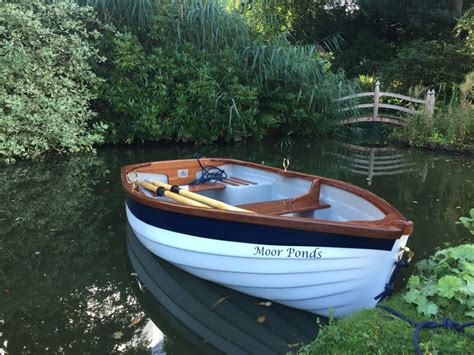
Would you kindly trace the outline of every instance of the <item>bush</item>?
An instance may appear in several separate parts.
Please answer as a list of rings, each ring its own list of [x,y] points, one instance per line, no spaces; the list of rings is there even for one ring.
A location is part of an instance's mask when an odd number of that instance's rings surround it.
[[[210,142],[223,138],[230,140],[239,140],[247,136],[261,137],[266,125],[258,115],[257,88],[251,84],[247,73],[239,69],[228,52],[224,50],[216,56],[203,51],[194,51],[192,46],[188,45],[181,46],[179,50],[173,48],[168,37],[152,38],[161,23],[157,21],[156,28],[142,35],[149,46],[142,45],[136,36],[129,33],[119,34],[114,41],[114,49],[111,55],[112,68],[108,73],[102,96],[109,106],[110,112],[104,112],[104,118],[110,127],[109,139],[114,142],[125,140],[128,144],[136,140],[150,140],[155,141],[165,138],[176,138],[181,141]]]
[[[0,96],[0,156],[11,163],[16,157],[27,158],[35,158],[46,152],[53,151],[61,153],[66,152],[91,151],[93,144],[102,142],[104,126],[99,123],[91,124],[92,112],[89,107],[89,102],[96,97],[96,93],[100,80],[91,69],[91,63],[102,60],[98,53],[97,42],[101,35],[94,29],[98,24],[91,8],[75,6],[72,2],[55,2],[48,5],[42,2],[30,0],[18,3],[9,3],[0,5]]]
[[[146,29],[135,29],[121,34],[114,40],[110,58],[111,66],[106,68],[103,75],[108,79],[103,88],[101,98],[106,104],[102,114],[110,128],[108,138],[111,142],[155,141],[165,138],[172,138],[180,141],[211,142],[220,139],[236,141],[249,137],[260,139],[271,129],[290,130],[312,134],[319,133],[326,128],[325,122],[333,112],[331,100],[336,94],[339,77],[330,73],[328,61],[316,53],[314,46],[292,46],[285,38],[277,37],[264,41],[257,31],[249,26],[242,15],[228,12],[217,0],[180,7],[170,4],[161,6],[159,15],[149,18]]]

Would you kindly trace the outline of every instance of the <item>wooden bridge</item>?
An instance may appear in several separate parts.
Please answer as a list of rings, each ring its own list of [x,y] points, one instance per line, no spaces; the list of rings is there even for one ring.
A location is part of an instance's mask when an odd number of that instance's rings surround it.
[[[373,97],[373,102],[357,104],[341,108],[339,112],[355,112],[356,114],[338,121],[336,125],[343,125],[361,122],[382,122],[401,126],[405,126],[407,118],[402,115],[393,115],[387,114],[384,112],[389,110],[414,115],[418,115],[423,114],[425,118],[425,125],[429,126],[434,112],[435,96],[434,90],[427,90],[424,100],[394,93],[380,91],[380,82],[376,81],[374,92],[365,92],[347,96],[334,100],[337,102],[344,102],[349,101],[350,104],[357,99],[365,97]],[[386,103],[381,99],[387,97],[397,99],[401,101],[401,103],[405,102],[404,106]],[[371,114],[363,113],[359,113],[360,108],[367,112],[367,109],[372,109]],[[379,112],[381,108],[384,113]]]

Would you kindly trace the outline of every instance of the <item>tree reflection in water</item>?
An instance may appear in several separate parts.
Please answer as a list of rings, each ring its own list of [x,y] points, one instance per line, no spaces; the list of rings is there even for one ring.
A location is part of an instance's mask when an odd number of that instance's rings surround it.
[[[107,353],[117,349],[120,342],[125,342],[133,336],[134,329],[127,326],[143,313],[131,295],[124,265],[123,238],[124,218],[116,212],[121,211],[122,203],[109,193],[111,174],[102,158],[96,157],[76,157],[68,159],[55,159],[47,164],[26,162],[2,169],[0,174],[2,231],[0,257],[0,318],[3,322],[2,339],[0,345],[12,353],[75,352],[96,352]],[[118,331],[123,333],[119,342],[116,336]]]

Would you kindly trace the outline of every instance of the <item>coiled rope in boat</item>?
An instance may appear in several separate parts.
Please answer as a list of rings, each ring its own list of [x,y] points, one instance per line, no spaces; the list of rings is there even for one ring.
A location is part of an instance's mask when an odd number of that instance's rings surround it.
[[[224,169],[219,168],[216,166],[208,166],[204,167],[200,160],[201,157],[199,153],[195,153],[194,156],[201,168],[201,173],[200,177],[192,181],[189,185],[196,185],[203,184],[208,182],[215,183],[218,181],[222,181],[227,178],[227,174]]]

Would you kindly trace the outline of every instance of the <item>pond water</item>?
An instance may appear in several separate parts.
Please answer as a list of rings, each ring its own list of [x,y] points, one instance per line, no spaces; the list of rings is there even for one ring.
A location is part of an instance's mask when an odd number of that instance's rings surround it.
[[[190,158],[196,150],[205,156],[231,157],[280,167],[284,157],[290,157],[290,169],[344,180],[363,187],[385,198],[416,224],[408,244],[420,259],[447,242],[457,244],[468,238],[467,232],[454,222],[474,206],[473,157],[382,147],[372,147],[328,141],[300,140],[282,151],[283,145],[270,142],[212,146],[154,145],[101,148],[96,156],[60,158],[49,158],[42,162],[20,162],[13,166],[1,167],[0,176],[0,353],[107,353],[127,350],[134,353],[198,353],[241,352],[282,353],[296,350],[299,344],[309,342],[317,333],[315,315],[262,301],[193,277],[152,256],[143,249],[127,226],[124,211],[123,194],[119,179],[119,167],[126,164],[156,160]]]

